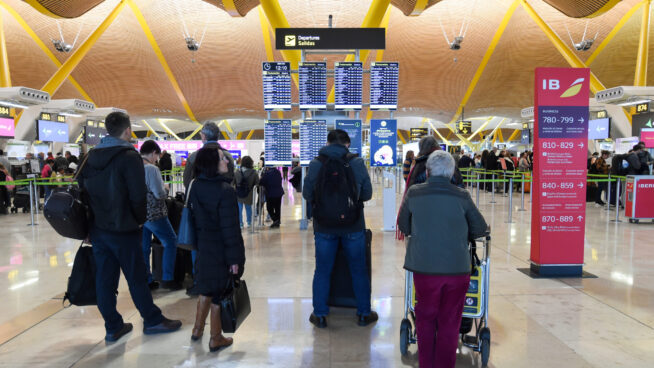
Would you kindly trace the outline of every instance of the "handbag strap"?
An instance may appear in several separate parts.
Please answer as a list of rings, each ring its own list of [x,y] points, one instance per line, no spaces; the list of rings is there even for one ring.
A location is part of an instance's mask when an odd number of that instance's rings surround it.
[[[81,174],[82,170],[87,162],[88,161],[90,152],[88,152],[85,156],[82,162],[78,168],[77,171],[73,177],[72,182],[76,181],[79,175]]]
[[[190,183],[189,186],[186,196],[185,201],[185,207],[188,207],[188,203],[192,187],[193,184],[195,180],[194,178]]]

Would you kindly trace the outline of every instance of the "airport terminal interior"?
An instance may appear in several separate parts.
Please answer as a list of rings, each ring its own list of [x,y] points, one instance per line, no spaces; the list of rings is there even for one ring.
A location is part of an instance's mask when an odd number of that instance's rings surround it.
[[[654,125],[654,58],[648,59],[654,37],[651,0],[0,0],[0,367],[447,367],[441,360],[424,366],[416,315],[414,274],[405,269],[405,254],[421,237],[401,234],[398,215],[412,186],[447,185],[482,214],[489,234],[470,241],[472,277],[462,305],[462,325],[456,350],[455,367],[645,367],[654,365]],[[232,172],[228,174],[239,202],[244,167],[269,180],[245,189],[253,203],[251,222],[243,210],[241,229],[245,258],[241,280],[246,281],[251,311],[238,320],[232,346],[210,352],[210,318],[200,341],[191,340],[198,306],[196,261],[179,237],[173,270],[166,270],[161,242],[155,239],[148,263],[152,269],[151,296],[167,318],[183,322],[179,331],[149,335],[121,272],[116,308],[135,329],[113,342],[95,300],[85,305],[65,298],[73,269],[82,263],[80,239],[62,236],[48,201],[74,187],[84,161],[112,140],[110,116],[128,116],[131,122],[130,144],[140,151],[146,141],[155,140],[161,180],[167,187],[168,221],[177,233],[187,187],[185,171],[204,144],[217,140]],[[348,132],[350,159],[365,165],[373,197],[364,203],[365,228],[372,232],[362,261],[370,274],[371,307],[379,319],[362,325],[341,243],[333,271],[326,329],[309,320],[314,312],[313,278],[318,260],[314,235],[320,201],[303,199],[304,178],[327,161],[318,157],[330,134]],[[414,170],[426,161],[430,177],[433,151],[448,151],[456,167],[451,182],[414,183]],[[428,207],[421,211],[444,221],[459,214],[459,207]],[[283,188],[279,216],[271,206],[270,176]],[[426,241],[426,249],[452,237],[444,232]],[[468,229],[471,219],[463,216],[458,227]],[[113,179],[105,185],[114,196]],[[130,182],[135,173],[121,173]]]

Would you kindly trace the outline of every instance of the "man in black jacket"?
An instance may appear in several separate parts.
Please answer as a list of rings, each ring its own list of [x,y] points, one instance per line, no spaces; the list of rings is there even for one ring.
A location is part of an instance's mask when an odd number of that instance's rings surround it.
[[[158,307],[154,304],[147,282],[147,272],[141,248],[141,228],[146,220],[146,190],[144,167],[140,155],[129,142],[132,134],[131,125],[128,114],[120,112],[113,112],[106,117],[105,122],[108,134],[97,147],[88,153],[88,161],[84,166],[78,179],[80,187],[86,191],[91,209],[94,216],[91,224],[90,235],[96,266],[96,288],[98,307],[105,321],[106,341],[115,341],[132,330],[132,323],[124,323],[122,316],[116,311],[116,297],[121,268],[127,281],[132,299],[144,321],[144,334],[152,334],[176,331],[181,327],[181,321],[175,321],[165,318]]]
[[[162,172],[164,172],[172,170],[172,159],[170,154],[165,150],[164,150],[159,160],[159,167]],[[164,181],[170,181],[171,179],[171,175],[169,174],[163,174],[162,177]]]

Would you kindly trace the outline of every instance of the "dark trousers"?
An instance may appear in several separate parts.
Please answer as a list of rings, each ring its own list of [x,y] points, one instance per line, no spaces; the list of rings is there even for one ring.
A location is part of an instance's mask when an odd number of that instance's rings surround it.
[[[281,207],[282,197],[277,198],[273,198],[267,197],[266,200],[267,210],[274,224],[275,223],[280,223],[281,213]]]
[[[416,293],[416,330],[418,337],[418,344],[419,366],[423,368],[454,368],[456,361],[456,351],[458,347],[459,333],[465,296],[469,286],[470,275],[452,276],[439,276],[414,273],[414,282]]]
[[[605,182],[600,182],[596,184],[598,184],[598,188],[596,194],[595,202],[598,203],[602,203],[602,192],[607,190],[607,183]],[[606,196],[608,200],[609,195],[608,192]]]
[[[104,231],[96,228],[92,228],[90,234],[96,266],[96,288],[98,307],[105,321],[106,333],[112,334],[120,330],[124,323],[122,317],[116,309],[116,292],[118,288],[120,273],[121,269],[125,276],[133,302],[144,320],[144,326],[149,327],[159,324],[163,319],[161,311],[154,303],[147,281],[147,273],[141,245],[142,236],[141,231],[122,233]]]

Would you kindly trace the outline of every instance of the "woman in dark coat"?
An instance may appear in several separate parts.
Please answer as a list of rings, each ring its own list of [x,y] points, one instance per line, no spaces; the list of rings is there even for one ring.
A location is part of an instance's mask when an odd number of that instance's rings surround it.
[[[192,332],[192,340],[199,340],[202,336],[207,315],[211,312],[210,325],[211,337],[209,343],[210,351],[214,352],[233,343],[233,338],[226,338],[221,334],[220,301],[232,277],[242,276],[245,259],[243,240],[238,220],[237,196],[230,179],[223,175],[228,172],[228,160],[220,149],[204,148],[198,151],[194,167],[196,178],[189,187],[188,203],[194,217],[198,248],[196,284],[199,294],[195,325]]]
[[[282,176],[278,169],[270,167],[265,169],[262,175],[259,184],[266,189],[265,191],[267,210],[273,222],[270,228],[279,228],[281,223],[281,208],[282,198],[285,193],[282,184]]]

